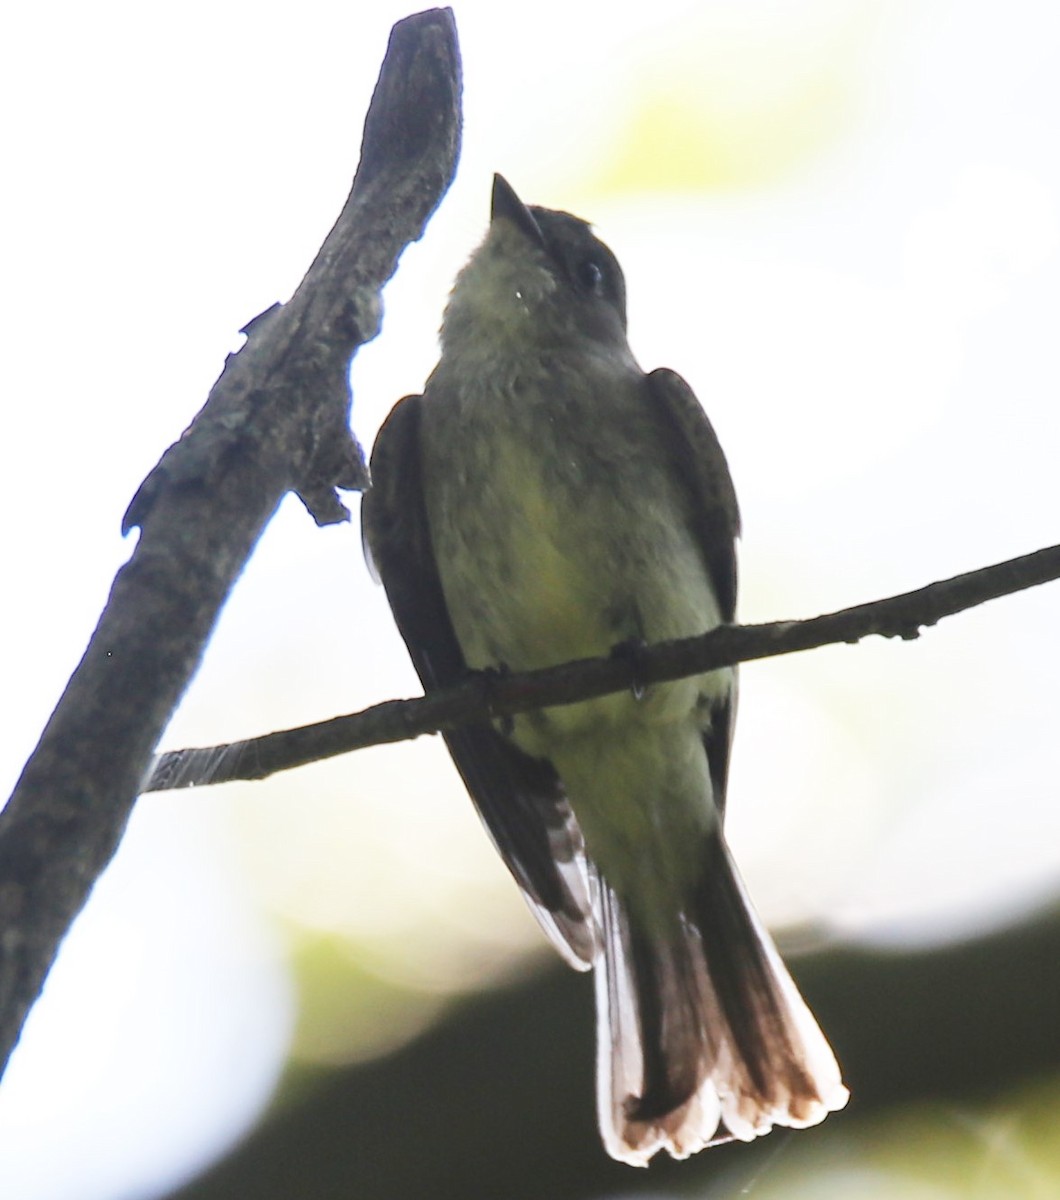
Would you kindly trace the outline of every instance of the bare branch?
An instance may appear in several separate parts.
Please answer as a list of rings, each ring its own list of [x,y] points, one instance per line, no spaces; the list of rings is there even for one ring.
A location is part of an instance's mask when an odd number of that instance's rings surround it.
[[[441,8],[395,24],[365,125],[360,164],[343,211],[290,303],[270,309],[247,327],[248,344],[229,359],[202,412],[141,486],[126,515],[125,528],[140,526],[140,540],[128,564],[118,574],[98,627],[0,818],[0,1069],[5,1064],[67,929],[118,845],[157,740],[196,668],[222,604],[283,494],[295,489],[319,523],[348,518],[334,490],[365,484],[364,458],[349,432],[348,360],[379,329],[379,294],[408,242],[418,238],[453,177],[460,139],[460,66],[453,13]]]
[[[729,665],[840,643],[854,643],[870,635],[915,639],[922,628],[990,600],[1060,578],[1060,546],[1055,546],[931,584],[921,589],[804,620],[741,626],[724,626],[697,637],[655,644],[636,654],[584,660],[517,675],[474,675],[462,684],[418,699],[388,701],[353,714],[232,744],[161,754],[144,791],[156,791],[236,780],[250,780],[373,745],[396,742],[462,725],[680,678]]]

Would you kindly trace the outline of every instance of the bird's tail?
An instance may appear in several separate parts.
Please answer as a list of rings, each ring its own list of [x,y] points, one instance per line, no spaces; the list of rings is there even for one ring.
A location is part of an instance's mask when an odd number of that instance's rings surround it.
[[[777,1126],[806,1127],[820,1122],[829,1112],[842,1108],[848,1098],[835,1057],[752,908],[719,829],[709,840],[701,883],[674,931],[667,935],[642,933],[602,880],[598,892],[605,944],[603,959],[596,967],[598,1034],[598,1106],[604,1143],[613,1158],[643,1166],[660,1148],[681,1159],[718,1140],[751,1140]]]

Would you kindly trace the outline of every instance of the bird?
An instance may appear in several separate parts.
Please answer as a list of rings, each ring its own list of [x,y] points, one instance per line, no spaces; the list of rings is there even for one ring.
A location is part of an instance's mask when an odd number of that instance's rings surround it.
[[[426,692],[453,684],[476,672],[520,672],[593,656],[626,653],[634,663],[645,644],[702,633],[735,620],[739,511],[729,468],[712,425],[689,385],[671,369],[641,370],[628,344],[625,281],[618,260],[584,220],[562,211],[525,205],[503,176],[494,176],[488,233],[456,278],[443,315],[439,360],[421,394],[399,400],[376,437],[362,510],[364,546]],[[726,844],[723,826],[737,687],[737,669],[730,667],[502,719],[483,719],[443,733],[452,758],[495,846],[545,933],[570,966],[594,973],[597,1017],[597,1110],[604,1149],[619,1161],[643,1167],[661,1150],[679,1159],[726,1140],[749,1141],[777,1126],[812,1127],[848,1101],[837,1060],[753,907]]]

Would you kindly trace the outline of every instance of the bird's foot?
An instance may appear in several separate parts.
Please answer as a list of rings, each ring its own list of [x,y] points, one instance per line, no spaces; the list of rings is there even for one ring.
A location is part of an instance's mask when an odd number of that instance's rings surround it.
[[[471,677],[477,679],[480,683],[488,715],[500,733],[509,737],[514,730],[514,717],[509,714],[497,715],[495,709],[495,689],[497,684],[507,678],[512,673],[506,663],[470,670]]]
[[[610,657],[627,662],[632,670],[632,681],[630,686],[633,697],[638,701],[644,698],[647,687],[642,677],[641,666],[644,651],[647,644],[643,638],[637,637],[631,637],[613,646],[610,652]]]

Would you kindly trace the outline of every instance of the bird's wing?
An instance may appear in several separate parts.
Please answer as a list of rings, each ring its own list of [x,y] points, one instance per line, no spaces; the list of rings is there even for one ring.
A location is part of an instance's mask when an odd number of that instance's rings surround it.
[[[443,734],[458,770],[493,841],[546,933],[572,966],[587,970],[597,957],[599,936],[592,908],[582,836],[556,773],[549,762],[527,756],[484,721]],[[371,459],[372,484],[361,507],[365,546],[386,590],[393,615],[426,691],[452,684],[467,676],[467,667],[451,623],[436,564],[422,488],[420,437],[422,397],[409,395],[395,407],[378,435]]]
[[[663,367],[646,375],[647,397],[661,420],[668,449],[691,497],[695,532],[716,593],[722,620],[728,623],[735,619],[737,581],[736,540],[740,531],[740,519],[735,490],[725,456],[709,419],[689,385],[676,373]],[[713,711],[711,726],[703,735],[714,788],[715,804],[723,812],[736,699],[735,672],[734,684],[726,699]]]

